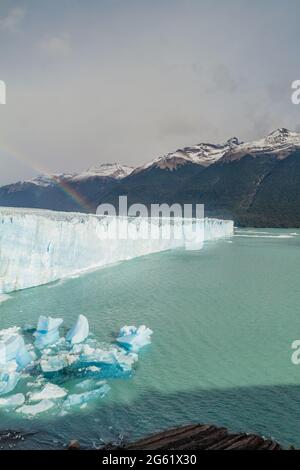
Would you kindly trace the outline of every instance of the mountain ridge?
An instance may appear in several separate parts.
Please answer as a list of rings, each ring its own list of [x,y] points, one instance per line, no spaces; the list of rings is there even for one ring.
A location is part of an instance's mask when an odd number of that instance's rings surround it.
[[[149,207],[153,203],[204,204],[207,216],[233,219],[237,225],[288,227],[300,227],[300,134],[281,127],[262,138],[251,142],[243,142],[234,137],[222,144],[212,144],[204,143],[182,148],[157,158],[146,164],[135,168],[113,164],[100,164],[80,174],[43,175],[26,181],[0,187],[0,205],[19,207],[31,207],[69,211],[94,212],[100,203],[110,203],[117,207],[119,195],[127,195],[129,204],[142,203]]]

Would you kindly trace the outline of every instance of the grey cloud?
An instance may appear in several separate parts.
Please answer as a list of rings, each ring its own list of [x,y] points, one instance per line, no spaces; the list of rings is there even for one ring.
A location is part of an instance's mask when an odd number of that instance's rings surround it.
[[[71,42],[70,37],[68,33],[62,33],[62,34],[48,38],[42,40],[39,44],[40,49],[44,52],[51,57],[57,58],[64,58],[68,56],[71,52]]]
[[[225,93],[230,93],[230,94],[234,93],[238,90],[239,86],[239,82],[233,78],[232,72],[226,65],[222,64],[218,64],[212,68],[209,72],[209,76],[208,77],[209,81],[208,92]]]
[[[266,33],[265,21],[270,22],[270,9],[266,2],[241,0],[237,9],[235,0],[224,2],[213,0],[172,0],[172,9],[169,0],[154,1],[144,0],[117,0],[110,2],[95,0],[73,2],[57,0],[42,2],[35,0],[0,0],[0,53],[1,61],[0,78],[7,84],[7,105],[0,105],[0,184],[26,177],[38,167],[50,172],[80,171],[99,162],[115,162],[139,165],[161,154],[202,141],[221,142],[235,135],[244,140],[257,138],[275,127],[296,127],[299,122],[299,108],[291,105],[290,95],[287,100],[284,84],[288,77],[298,78],[295,60],[299,52],[294,38],[298,37],[300,5],[299,1],[290,0],[288,10],[283,3],[276,0],[272,1],[272,26]],[[4,157],[3,142],[14,151]],[[17,10],[10,5],[20,5]]]
[[[0,17],[0,31],[4,32],[13,33],[19,32],[25,15],[25,9],[21,7],[17,7],[12,9],[8,12],[6,16],[4,16]]]

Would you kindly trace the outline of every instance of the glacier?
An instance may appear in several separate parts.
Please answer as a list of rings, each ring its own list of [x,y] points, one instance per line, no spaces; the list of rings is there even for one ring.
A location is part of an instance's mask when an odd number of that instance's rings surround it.
[[[162,219],[135,217],[123,217],[87,214],[57,212],[44,210],[0,207],[0,295],[27,288],[38,286],[80,273],[136,257],[180,247],[188,249],[196,249],[201,248],[204,241],[230,237],[233,233],[233,222],[216,219]],[[155,231],[159,225],[166,232],[177,229],[178,237],[144,239],[143,235],[150,231]],[[125,238],[111,239],[107,236],[118,224],[122,224],[122,230],[128,231],[129,237]],[[186,234],[192,226],[196,227],[198,232],[197,238],[190,240]],[[38,338],[43,342],[41,334]]]

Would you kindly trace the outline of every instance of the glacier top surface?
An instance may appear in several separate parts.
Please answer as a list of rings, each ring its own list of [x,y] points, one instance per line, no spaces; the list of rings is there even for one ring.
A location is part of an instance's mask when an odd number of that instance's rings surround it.
[[[168,220],[173,218],[165,217],[158,217],[152,218],[128,216],[119,216],[99,215],[92,213],[70,212],[56,211],[45,209],[13,207],[8,207],[0,206],[0,216],[24,216],[28,215],[48,218],[52,220],[63,221],[61,220],[67,221],[76,220],[74,221],[97,219],[97,220],[108,219],[115,219],[116,217],[120,219],[137,220],[145,219],[150,220],[161,220],[165,219]],[[216,218],[210,218],[204,217],[204,219],[193,219],[193,221],[198,220],[206,220],[224,222],[229,222],[229,220],[220,219]],[[174,218],[175,221],[178,219],[182,220],[184,218]]]

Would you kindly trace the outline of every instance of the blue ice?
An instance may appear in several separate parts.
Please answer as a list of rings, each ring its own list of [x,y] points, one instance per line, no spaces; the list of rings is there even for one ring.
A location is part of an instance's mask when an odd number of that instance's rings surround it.
[[[68,341],[72,344],[76,344],[81,343],[88,337],[89,333],[89,324],[87,318],[83,315],[79,315],[76,323],[69,331],[66,336],[67,341]]]
[[[139,327],[131,326],[125,326],[121,328],[118,336],[117,341],[121,346],[130,351],[137,352],[142,348],[147,345],[151,343],[151,336],[153,332],[150,328],[147,328],[144,324]]]
[[[38,349],[42,349],[50,345],[57,343],[60,337],[59,328],[63,322],[63,319],[57,318],[53,318],[49,316],[40,315],[39,319],[36,332],[34,333],[35,339],[36,337],[35,345]]]

